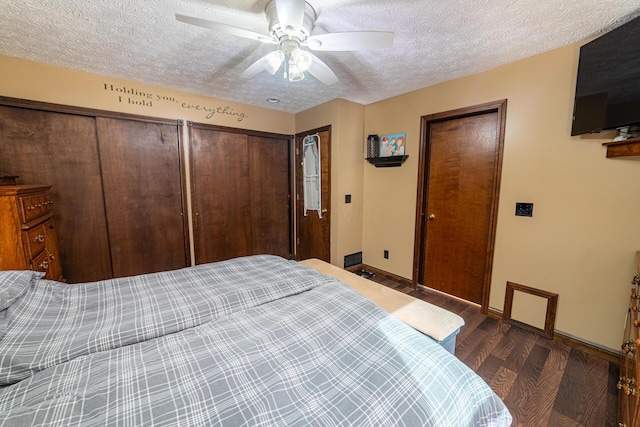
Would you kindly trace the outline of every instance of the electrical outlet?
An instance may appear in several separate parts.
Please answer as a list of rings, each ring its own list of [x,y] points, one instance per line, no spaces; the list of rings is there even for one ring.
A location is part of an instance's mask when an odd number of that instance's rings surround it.
[[[345,203],[347,204],[351,203],[351,196],[352,195],[348,194],[346,195],[345,196]]]
[[[389,259],[389,252],[388,250],[384,250],[384,257],[385,259]]]

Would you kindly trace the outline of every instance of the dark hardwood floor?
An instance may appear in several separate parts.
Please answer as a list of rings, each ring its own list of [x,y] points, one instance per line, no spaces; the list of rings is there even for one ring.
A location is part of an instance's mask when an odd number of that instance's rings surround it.
[[[372,280],[451,311],[463,317],[465,322],[456,340],[456,356],[482,377],[505,403],[514,418],[513,426],[598,426],[617,426],[617,396],[618,366],[582,351],[481,314],[479,306],[421,287],[416,291],[381,275],[374,275]]]

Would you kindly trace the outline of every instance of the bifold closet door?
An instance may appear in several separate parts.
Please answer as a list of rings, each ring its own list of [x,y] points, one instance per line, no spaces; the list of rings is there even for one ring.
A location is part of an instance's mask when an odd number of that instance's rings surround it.
[[[291,238],[289,190],[289,152],[290,138],[282,135],[247,133],[204,125],[192,125],[190,129],[190,153],[192,200],[194,214],[195,256],[197,264],[217,261],[254,254],[271,254],[287,257],[291,254]]]
[[[66,279],[70,284],[104,279],[112,276],[109,249],[109,238],[104,214],[105,210],[100,173],[100,162],[97,143],[95,118],[91,116],[64,113],[44,110],[34,103],[24,102],[25,106],[0,105],[0,171],[17,175],[19,184],[33,184],[52,185],[51,192],[54,203],[53,208],[62,267]]]
[[[111,256],[114,277],[118,277],[174,269],[187,266],[189,262],[186,236],[181,165],[180,128],[175,122],[163,123],[97,117],[97,128]]]

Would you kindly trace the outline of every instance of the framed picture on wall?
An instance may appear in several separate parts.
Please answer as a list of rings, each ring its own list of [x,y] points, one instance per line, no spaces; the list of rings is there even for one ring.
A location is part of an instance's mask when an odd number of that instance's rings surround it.
[[[380,137],[380,157],[403,156],[405,152],[406,134],[404,133],[395,133],[397,134],[384,135]]]

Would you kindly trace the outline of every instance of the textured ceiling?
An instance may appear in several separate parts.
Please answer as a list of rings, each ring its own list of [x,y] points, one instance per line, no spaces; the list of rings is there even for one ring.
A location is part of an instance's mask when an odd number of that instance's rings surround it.
[[[386,49],[352,52],[315,52],[336,74],[341,81],[328,87],[310,76],[299,82],[292,83],[265,72],[250,80],[241,80],[237,77],[251,64],[275,46],[220,33],[176,21],[175,13],[210,19],[268,34],[264,10],[268,0],[12,0],[0,9],[0,54],[262,107],[296,113],[336,98],[367,104],[458,77],[471,74],[594,36],[611,29],[640,14],[639,0],[393,0],[308,0],[318,15],[313,33],[364,30],[379,30],[395,32],[394,46]],[[266,98],[281,98],[280,104],[267,104]]]

